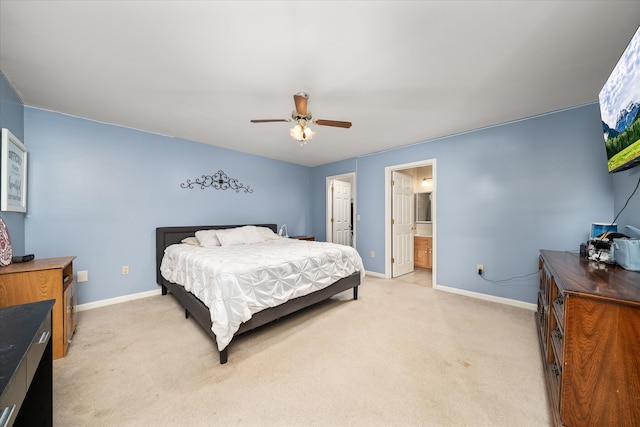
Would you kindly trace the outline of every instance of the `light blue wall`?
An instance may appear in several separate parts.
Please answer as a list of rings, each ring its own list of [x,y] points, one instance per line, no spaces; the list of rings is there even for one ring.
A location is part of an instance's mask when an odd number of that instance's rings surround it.
[[[6,80],[4,74],[0,73],[0,128],[7,128],[10,132],[24,143],[24,108],[23,103]],[[0,215],[7,225],[12,243],[13,254],[17,255],[21,255],[25,254],[25,214],[16,212],[1,212]],[[27,208],[30,207],[27,199]],[[28,151],[31,147],[27,146]],[[26,180],[29,181],[29,175]]]
[[[607,221],[613,218],[613,195],[612,178],[606,171],[606,156],[601,134],[598,104],[585,106],[358,158],[356,162],[325,165],[314,169],[313,212],[321,212],[325,205],[324,194],[317,193],[322,176],[355,171],[357,163],[357,206],[361,219],[357,224],[357,249],[362,254],[366,270],[384,274],[385,224],[385,167],[432,159],[437,161],[437,281],[440,285],[532,303],[536,302],[537,276],[496,284],[482,280],[476,273],[476,264],[484,264],[486,276],[491,279],[504,279],[536,272],[539,249],[578,250],[580,243],[587,240],[591,221]],[[324,226],[324,219],[314,218],[314,231]],[[375,250],[375,259],[368,255]]]
[[[85,303],[157,289],[155,282],[155,227],[162,226],[257,223],[287,223],[289,235],[311,233],[310,193],[310,168],[193,142],[171,138],[27,107],[25,111],[25,138],[30,151],[29,210],[25,225],[27,250],[39,257],[78,256],[73,265],[75,270],[89,270],[89,282],[78,284],[78,303]],[[221,170],[253,189],[253,193],[204,189],[184,189],[179,186],[182,182]],[[130,266],[130,274],[124,277],[120,271],[123,265]]]
[[[640,165],[635,168],[613,174],[615,206],[615,215],[620,214],[616,222],[618,225],[618,230],[622,233],[636,237],[624,226],[629,225],[634,227],[640,229],[640,190],[639,186],[640,176]],[[633,198],[629,198],[633,193]]]
[[[487,278],[502,279],[536,271],[539,248],[574,250],[586,239],[591,221],[611,220],[636,185],[640,168],[608,176],[596,104],[312,168],[297,165],[22,106],[10,87],[2,82],[3,112],[7,101],[14,106],[11,120],[1,114],[2,123],[20,121],[20,108],[24,110],[24,139],[30,154],[28,216],[17,234],[24,230],[23,251],[41,257],[76,255],[75,270],[89,270],[89,281],[78,285],[78,301],[86,303],[155,289],[154,230],[156,226],[261,222],[287,223],[289,234],[313,234],[320,240],[325,240],[325,177],[357,172],[358,248],[369,271],[384,273],[385,167],[431,159],[437,160],[437,284],[534,303],[537,286],[536,276],[497,285],[478,279],[474,265],[484,263]],[[227,191],[180,189],[180,183],[221,169],[255,190],[250,194]],[[640,200],[636,194],[617,223],[637,225]],[[129,276],[120,275],[123,264],[131,267]],[[375,250],[377,258],[367,256]]]

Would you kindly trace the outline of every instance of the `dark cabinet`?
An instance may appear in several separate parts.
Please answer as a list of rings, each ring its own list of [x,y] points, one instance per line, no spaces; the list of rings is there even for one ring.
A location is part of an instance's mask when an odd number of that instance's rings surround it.
[[[582,258],[575,252],[542,251],[539,259],[540,281],[536,318],[548,397],[553,420],[556,426],[640,426],[640,273],[625,270],[620,267],[602,264]]]
[[[8,307],[0,309],[0,427],[21,426],[51,426],[53,421],[52,390],[52,362],[53,358],[52,333],[52,309],[56,300],[38,302]]]

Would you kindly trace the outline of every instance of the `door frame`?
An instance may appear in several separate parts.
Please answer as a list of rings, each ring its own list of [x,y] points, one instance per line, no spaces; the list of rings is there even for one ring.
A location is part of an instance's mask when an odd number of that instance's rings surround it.
[[[353,201],[352,214],[353,219],[351,224],[352,226],[353,234],[351,244],[352,248],[356,248],[357,211],[356,176],[355,171],[350,173],[330,176],[326,176],[326,209],[325,218],[326,228],[325,241],[329,242],[329,236],[331,236],[333,228],[330,220],[331,216],[332,199],[331,194],[331,181],[334,180],[348,181],[351,185],[351,197]]]
[[[392,193],[391,184],[392,172],[431,165],[432,169],[433,188],[432,193],[432,244],[433,248],[432,285],[434,289],[438,289],[437,280],[437,189],[437,175],[436,158],[413,162],[385,167],[385,268],[384,277],[390,279],[392,275],[392,267],[391,263],[392,253],[392,229],[391,225],[392,209]]]

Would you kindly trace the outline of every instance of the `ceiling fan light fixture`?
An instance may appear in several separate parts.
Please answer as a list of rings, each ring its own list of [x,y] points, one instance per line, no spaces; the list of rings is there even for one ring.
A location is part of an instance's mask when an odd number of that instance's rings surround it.
[[[351,122],[331,120],[327,120],[313,119],[311,111],[307,107],[308,94],[299,91],[294,97],[295,108],[292,112],[291,119],[253,119],[249,122],[256,123],[279,122],[286,122],[295,121],[296,125],[290,129],[290,133],[291,137],[300,142],[300,145],[305,145],[307,141],[313,138],[316,133],[306,125],[309,122],[322,126],[329,126],[343,128],[351,128]]]
[[[303,130],[303,135],[305,138],[306,139],[311,139],[315,136],[316,132],[311,130],[312,129],[306,126],[305,126]]]
[[[290,135],[296,140],[303,144],[307,141],[313,138],[316,133],[310,129],[306,124],[306,120],[299,120],[295,126],[290,129]]]

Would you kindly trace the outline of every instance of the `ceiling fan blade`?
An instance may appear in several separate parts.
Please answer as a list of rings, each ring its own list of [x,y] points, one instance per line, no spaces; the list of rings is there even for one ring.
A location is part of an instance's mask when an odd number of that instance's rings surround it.
[[[256,123],[277,122],[287,122],[291,120],[289,119],[253,119],[249,122]]]
[[[301,92],[297,94],[294,94],[294,99],[296,111],[298,115],[302,116],[306,116],[307,114],[307,106],[308,94],[304,93],[305,92]]]
[[[312,121],[316,124],[325,126],[329,126],[345,128],[349,128],[353,125],[352,124],[351,122],[342,121],[328,120],[323,120],[319,119]]]

